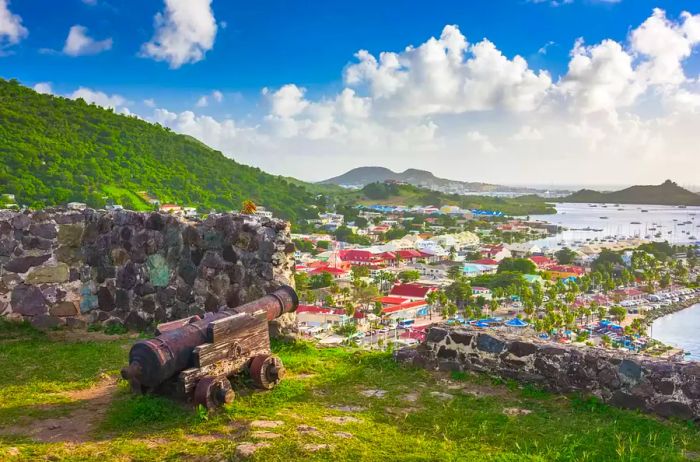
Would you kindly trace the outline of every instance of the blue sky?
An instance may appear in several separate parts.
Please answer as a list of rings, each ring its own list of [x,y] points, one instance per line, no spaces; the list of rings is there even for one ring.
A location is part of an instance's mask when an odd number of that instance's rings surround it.
[[[479,102],[449,107],[424,95],[379,92],[375,72],[348,81],[348,68],[359,63],[353,54],[364,49],[377,59],[384,50],[400,54],[409,44],[418,48],[432,37],[439,38],[445,26],[455,25],[464,37],[463,64],[467,63],[473,46],[486,39],[511,63],[517,54],[526,61],[526,69],[539,76],[545,70],[549,81],[538,83],[537,92],[567,94],[561,110],[569,113],[575,98],[606,93],[603,99],[632,99],[622,106],[587,101],[583,119],[572,116],[568,126],[581,126],[613,136],[623,123],[638,118],[649,123],[669,114],[660,110],[659,87],[667,94],[669,81],[641,76],[644,61],[669,62],[632,41],[632,33],[661,8],[669,30],[675,30],[687,40],[693,52],[671,57],[681,61],[684,81],[672,77],[676,95],[695,97],[693,82],[700,69],[691,32],[682,32],[682,12],[700,13],[697,1],[598,0],[548,1],[504,0],[456,2],[381,1],[328,2],[322,1],[124,0],[0,0],[0,75],[68,97],[81,87],[91,94],[101,92],[110,99],[93,101],[173,126],[177,130],[195,135],[235,158],[278,173],[291,174],[307,179],[321,179],[370,161],[397,169],[422,167],[456,179],[541,183],[627,183],[611,174],[601,178],[584,178],[570,172],[539,172],[526,179],[520,177],[521,168],[558,156],[567,140],[548,141],[547,131],[559,131],[542,111],[552,105],[531,94],[511,98],[538,98],[522,106]],[[577,54],[591,58],[597,45],[609,38],[631,57],[634,77],[622,76],[633,88],[584,90],[559,84],[564,80],[582,82],[567,75],[578,38],[584,38]],[[348,87],[353,91],[349,102],[369,106],[359,112],[374,125],[351,140],[334,145],[332,138],[361,131],[358,125],[347,124],[337,112],[327,121],[329,106]],[[667,164],[662,155],[675,144],[664,143],[657,151],[640,155],[649,161],[631,175],[640,181],[664,180],[651,173],[655,162]],[[547,140],[546,146],[517,153],[504,140],[517,140],[520,132],[532,141]],[[191,28],[186,43],[178,43],[184,30],[177,27],[177,14],[199,18],[183,26]],[[616,151],[621,166],[640,153],[631,144]],[[505,155],[521,166],[499,172],[496,168]],[[171,47],[184,47],[185,61],[176,62]],[[3,31],[3,15],[14,20],[15,30]],[[516,91],[508,82],[494,91],[500,95]],[[677,160],[682,168],[698,160],[688,155]],[[601,119],[610,119],[611,127],[587,127]],[[69,47],[66,38],[75,26],[76,41]],[[403,145],[399,140],[416,135],[420,140]],[[176,42],[168,46],[160,34],[168,34]],[[648,33],[666,41],[658,27]],[[426,109],[413,113],[411,107],[427,103]],[[410,106],[384,104],[393,98]],[[147,43],[155,44],[157,51],[144,52]],[[420,65],[413,63],[417,78],[420,84]],[[655,127],[646,126],[651,140]],[[661,175],[674,173],[666,167]],[[692,182],[681,174],[680,181]]]

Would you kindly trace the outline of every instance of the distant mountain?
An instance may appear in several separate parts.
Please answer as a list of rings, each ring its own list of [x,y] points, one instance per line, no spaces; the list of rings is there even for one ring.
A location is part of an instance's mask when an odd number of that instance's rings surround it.
[[[666,180],[665,182],[659,185],[639,185],[630,187],[619,191],[611,192],[601,192],[588,189],[583,189],[568,196],[561,199],[562,202],[591,203],[610,203],[633,204],[668,205],[700,206],[700,196],[679,186],[670,180]]]
[[[408,169],[403,172],[398,173],[384,167],[359,167],[351,170],[339,176],[322,181],[321,184],[332,184],[346,186],[364,187],[368,184],[380,182],[395,181],[410,184],[416,186],[448,192],[481,192],[506,191],[528,193],[536,192],[532,189],[519,187],[511,187],[478,182],[465,182],[440,178],[428,171],[416,169]]]

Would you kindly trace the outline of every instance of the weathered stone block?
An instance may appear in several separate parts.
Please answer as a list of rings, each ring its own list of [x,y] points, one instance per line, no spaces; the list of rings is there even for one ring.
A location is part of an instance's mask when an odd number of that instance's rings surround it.
[[[45,254],[47,255],[31,256],[27,256],[23,257],[15,258],[9,261],[5,266],[5,270],[16,273],[26,273],[30,268],[41,265],[50,259],[51,255]]]
[[[53,316],[43,314],[33,317],[31,323],[35,328],[40,329],[49,329],[56,328],[65,324],[65,320],[61,318]]]
[[[522,357],[529,356],[536,353],[538,348],[535,344],[527,342],[518,341],[514,341],[510,343],[508,348],[508,352],[518,357]]]
[[[56,225],[49,223],[42,223],[38,224],[37,223],[30,225],[29,230],[30,233],[35,236],[46,239],[55,239],[57,236]]]
[[[40,284],[59,283],[68,282],[70,274],[68,265],[64,263],[59,263],[55,265],[37,267],[30,271],[26,278],[26,283],[36,285]]]
[[[488,334],[480,333],[477,339],[477,348],[482,351],[496,354],[500,353],[504,350],[505,346],[505,342],[494,337]]]
[[[80,247],[84,226],[81,224],[64,224],[58,226],[58,244],[69,247]]]
[[[156,287],[165,287],[170,283],[171,272],[168,263],[162,255],[158,254],[154,254],[147,258],[146,265],[149,278],[152,285]]]
[[[64,301],[54,304],[49,310],[49,314],[56,317],[62,317],[77,316],[79,313],[79,309],[75,302],[69,301]]]
[[[48,310],[45,297],[40,289],[35,286],[23,284],[19,284],[12,292],[11,299],[11,304],[13,312],[28,316],[36,316],[46,314]]]
[[[435,327],[431,327],[428,332],[426,340],[429,343],[438,343],[442,341],[447,335],[447,330],[442,328]]]

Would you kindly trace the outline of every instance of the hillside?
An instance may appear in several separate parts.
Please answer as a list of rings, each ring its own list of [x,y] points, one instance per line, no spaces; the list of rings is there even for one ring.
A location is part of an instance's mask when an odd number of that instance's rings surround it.
[[[555,209],[542,198],[535,195],[526,195],[513,198],[508,198],[474,195],[448,194],[409,185],[403,185],[380,183],[370,183],[360,190],[347,195],[353,202],[363,205],[371,205],[376,204],[409,206],[422,205],[431,205],[439,207],[445,205],[455,205],[465,209],[475,209],[498,210],[508,215],[519,216],[556,213]]]
[[[143,199],[144,191],[162,201],[197,207],[201,210],[238,210],[245,199],[249,199],[270,209],[278,216],[294,221],[315,215],[314,197],[301,182],[296,183],[235,162],[191,137],[173,133],[169,129],[76,100],[39,94],[15,82],[0,79],[0,157],[0,193],[15,194],[18,203],[38,207],[74,201],[85,202],[92,206],[102,206],[106,198],[134,209],[149,209],[149,204]]]
[[[321,184],[331,184],[349,186],[365,186],[372,183],[383,182],[390,180],[431,189],[443,189],[479,192],[503,191],[526,192],[535,192],[530,189],[475,182],[465,182],[440,178],[428,171],[416,169],[408,169],[403,172],[398,173],[384,167],[358,167],[339,176],[322,181]]]
[[[667,422],[635,412],[611,408],[594,399],[553,395],[531,386],[519,388],[514,382],[498,383],[488,376],[464,373],[436,373],[399,366],[388,353],[363,351],[355,348],[318,348],[306,343],[272,345],[288,369],[285,379],[271,391],[254,391],[242,381],[235,381],[235,401],[220,412],[207,414],[154,394],[132,396],[117,371],[128,362],[128,350],[136,338],[83,332],[80,338],[69,332],[38,333],[27,328],[12,328],[0,322],[0,368],[14,373],[0,375],[0,460],[17,461],[135,460],[146,461],[180,460],[195,461],[245,460],[260,461],[502,461],[679,461],[700,451],[700,434],[696,426],[685,422]]]
[[[570,195],[560,200],[563,202],[592,203],[650,204],[651,205],[673,205],[700,206],[700,195],[691,192],[679,186],[670,180],[666,180],[665,182],[659,185],[643,185],[633,186],[619,191],[611,192],[600,192],[587,189],[583,189]]]

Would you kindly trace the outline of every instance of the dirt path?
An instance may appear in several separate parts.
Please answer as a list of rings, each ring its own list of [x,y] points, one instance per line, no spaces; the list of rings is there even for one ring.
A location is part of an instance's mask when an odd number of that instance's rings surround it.
[[[25,436],[40,442],[83,442],[91,440],[93,431],[102,420],[111,402],[117,386],[116,378],[106,376],[91,388],[62,393],[68,398],[75,401],[79,407],[63,417],[33,420],[27,423],[7,426],[0,429],[0,434]]]

